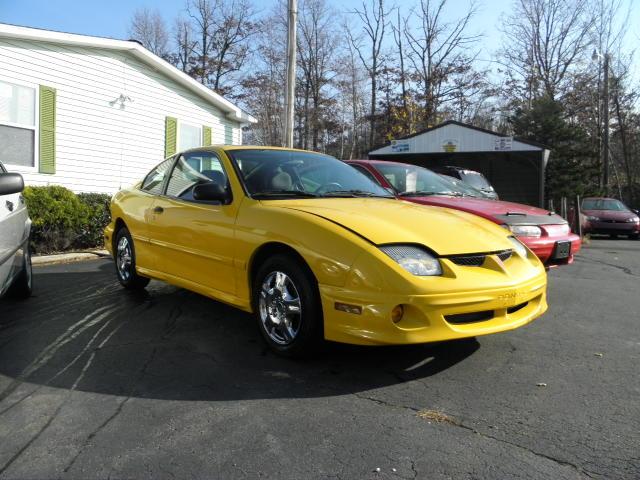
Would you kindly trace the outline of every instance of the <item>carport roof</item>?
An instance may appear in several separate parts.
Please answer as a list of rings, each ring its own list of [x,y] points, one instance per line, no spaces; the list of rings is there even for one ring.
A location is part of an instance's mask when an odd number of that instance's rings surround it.
[[[394,140],[388,144],[372,150],[368,155],[377,155],[411,153],[435,153],[443,151],[440,141],[454,133],[467,140],[474,138],[478,140],[484,138],[484,142],[472,141],[468,144],[475,145],[489,142],[499,138],[512,139],[512,145],[509,151],[541,151],[548,150],[548,147],[540,143],[520,138],[501,134],[497,132],[454,120],[449,120],[442,123]],[[467,152],[473,151],[477,152],[484,151],[489,152],[501,150],[493,148],[481,148],[469,149],[463,144],[461,149],[454,151]],[[391,149],[399,142],[408,143],[412,148],[404,151]],[[421,143],[427,144],[431,147],[436,144],[438,149],[430,148],[420,148]],[[425,142],[420,142],[423,138]]]

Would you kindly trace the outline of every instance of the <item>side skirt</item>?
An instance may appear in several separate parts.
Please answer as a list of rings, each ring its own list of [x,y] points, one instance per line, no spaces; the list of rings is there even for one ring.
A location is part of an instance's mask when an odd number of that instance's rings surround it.
[[[140,275],[154,279],[163,281],[168,283],[194,292],[229,305],[233,306],[249,313],[253,312],[252,311],[251,303],[249,299],[243,299],[234,295],[214,289],[203,286],[185,279],[150,269],[139,267],[137,265],[136,270]]]

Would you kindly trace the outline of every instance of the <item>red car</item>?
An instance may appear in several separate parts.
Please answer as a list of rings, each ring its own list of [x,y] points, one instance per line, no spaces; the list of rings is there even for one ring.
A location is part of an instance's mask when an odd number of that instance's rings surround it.
[[[459,188],[454,183],[427,169],[416,166],[387,161],[365,160],[352,160],[346,162],[386,188],[393,191],[397,198],[417,203],[455,209],[481,216],[507,228],[535,253],[547,267],[572,263],[575,254],[581,247],[580,237],[572,233],[566,220],[552,212],[531,206],[483,198],[479,192],[477,197],[472,194],[473,190]]]
[[[620,235],[626,235],[633,239],[638,239],[640,236],[640,219],[637,212],[629,208],[620,201],[613,198],[592,197],[588,198],[584,198],[581,205],[582,212],[586,221],[583,225],[585,233],[602,234],[608,234],[613,237]]]

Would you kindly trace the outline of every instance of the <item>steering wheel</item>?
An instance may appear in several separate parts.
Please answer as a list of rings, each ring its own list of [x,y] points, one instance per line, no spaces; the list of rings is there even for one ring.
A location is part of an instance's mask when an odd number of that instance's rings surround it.
[[[324,184],[317,188],[314,193],[319,194],[326,193],[330,191],[338,190],[342,190],[344,189],[341,184],[340,184],[336,182],[330,182],[325,184]]]

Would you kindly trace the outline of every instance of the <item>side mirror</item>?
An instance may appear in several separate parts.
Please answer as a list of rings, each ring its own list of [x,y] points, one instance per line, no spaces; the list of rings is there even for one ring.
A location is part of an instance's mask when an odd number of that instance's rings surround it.
[[[224,204],[228,203],[231,198],[231,196],[224,187],[217,183],[213,182],[200,183],[193,188],[193,199],[199,201],[216,201]]]
[[[24,188],[24,183],[23,179],[21,175],[17,173],[0,173],[0,195],[6,195],[18,193],[22,192]]]
[[[635,214],[640,216],[640,210],[638,209],[632,209],[632,210]]]

